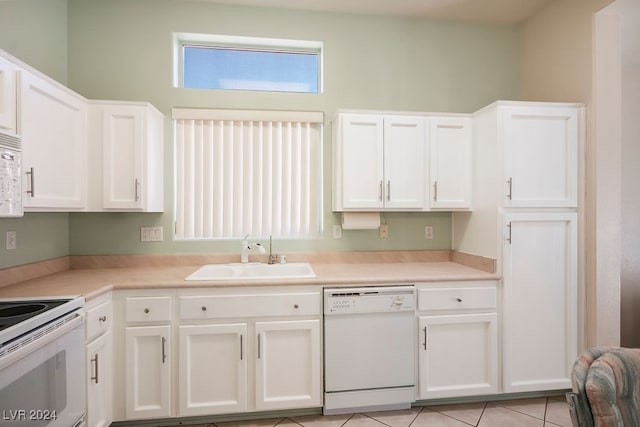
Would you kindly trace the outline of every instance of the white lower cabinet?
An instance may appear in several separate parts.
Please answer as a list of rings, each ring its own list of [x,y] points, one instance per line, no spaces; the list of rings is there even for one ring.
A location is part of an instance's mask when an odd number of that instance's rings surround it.
[[[85,363],[87,391],[87,427],[108,427],[112,421],[112,395],[113,391],[112,382],[113,377],[112,354],[113,350],[112,339],[112,312],[111,293],[107,293],[87,302],[86,307],[86,344]]]
[[[126,419],[134,419],[170,416],[171,412],[171,361],[170,357],[171,341],[171,325],[158,325],[154,326],[134,326],[125,328],[126,394]]]
[[[245,412],[247,408],[247,355],[246,344],[248,327],[246,323],[230,323],[226,324],[184,325],[179,327],[179,414],[184,416],[189,415],[200,415],[239,412]]]
[[[87,393],[87,426],[92,427],[108,427],[111,423],[111,378],[112,374],[111,363],[111,333],[107,332],[88,344],[86,348]]]
[[[570,379],[572,366],[577,356],[578,343],[577,324],[577,214],[569,212],[546,213],[516,213],[504,215],[506,235],[504,247],[504,347],[503,370],[505,392],[519,392],[571,388]]]
[[[255,334],[257,342],[255,386],[255,406],[257,410],[269,410],[321,406],[322,402],[320,331],[320,319],[306,320],[255,322]]]
[[[180,337],[179,354],[179,416],[187,416],[245,412],[251,410],[269,410],[321,406],[321,390],[320,319],[279,321],[193,325],[180,325],[179,330]],[[256,396],[252,406],[249,394]],[[249,392],[253,383],[253,395]],[[251,370],[253,378],[248,374]]]
[[[498,393],[498,359],[497,295],[496,282],[457,282],[422,285],[418,287],[419,332],[418,343],[418,399],[444,398]]]

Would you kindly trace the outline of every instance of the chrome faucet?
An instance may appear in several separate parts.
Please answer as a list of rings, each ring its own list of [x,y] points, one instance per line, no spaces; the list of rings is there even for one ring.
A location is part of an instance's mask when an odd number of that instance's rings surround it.
[[[275,264],[278,258],[278,255],[272,253],[272,237],[270,234],[269,239],[269,249],[268,264]]]
[[[249,255],[253,250],[258,251],[258,253],[265,253],[265,248],[259,243],[249,243],[248,239],[249,235],[245,235],[241,243],[241,263],[249,263]]]

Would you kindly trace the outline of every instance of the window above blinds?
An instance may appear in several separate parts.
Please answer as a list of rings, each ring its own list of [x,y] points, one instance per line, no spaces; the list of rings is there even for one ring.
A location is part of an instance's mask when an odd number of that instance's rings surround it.
[[[323,117],[322,113],[268,111],[181,109],[173,109],[173,116],[175,127],[175,188],[176,239],[236,239],[248,234],[255,238],[270,236],[284,238],[317,237],[321,231],[322,191],[322,164],[321,133]]]
[[[208,34],[174,33],[174,83],[176,87],[197,89],[239,90],[308,93],[321,93],[322,71],[322,42]]]

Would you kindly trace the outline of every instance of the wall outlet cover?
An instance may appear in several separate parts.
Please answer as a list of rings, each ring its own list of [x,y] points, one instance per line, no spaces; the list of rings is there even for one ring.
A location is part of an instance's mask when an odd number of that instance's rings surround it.
[[[425,228],[425,239],[429,240],[433,240],[434,237],[433,226],[429,225],[426,225]]]
[[[339,224],[334,224],[333,227],[333,238],[336,239],[341,239],[342,237],[342,226]]]
[[[389,236],[389,225],[387,224],[381,224],[379,228],[379,235],[380,239],[387,239]]]
[[[17,238],[16,231],[7,231],[6,234],[6,250],[15,250],[17,246]]]

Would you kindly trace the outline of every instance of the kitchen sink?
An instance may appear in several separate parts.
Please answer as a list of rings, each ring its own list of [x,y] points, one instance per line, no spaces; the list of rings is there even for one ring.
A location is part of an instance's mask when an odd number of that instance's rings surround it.
[[[202,266],[184,279],[190,281],[231,280],[249,280],[272,279],[307,278],[311,278],[315,277],[315,273],[309,263],[266,264],[262,263],[232,263],[228,264],[210,264]]]

